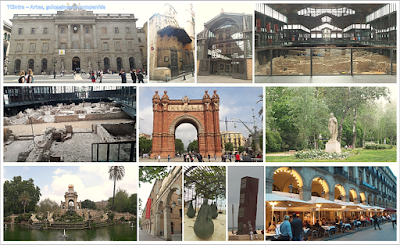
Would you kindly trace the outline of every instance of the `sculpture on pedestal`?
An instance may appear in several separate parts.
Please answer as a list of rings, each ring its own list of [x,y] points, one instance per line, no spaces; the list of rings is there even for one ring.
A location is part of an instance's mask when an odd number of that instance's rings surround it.
[[[333,113],[330,113],[330,117],[329,121],[328,126],[330,133],[331,136],[330,141],[337,141],[338,131],[338,123],[336,118]]]

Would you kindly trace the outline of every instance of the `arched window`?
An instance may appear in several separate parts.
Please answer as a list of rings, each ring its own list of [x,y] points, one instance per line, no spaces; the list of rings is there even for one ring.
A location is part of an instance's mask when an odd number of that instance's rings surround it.
[[[117,69],[119,72],[122,68],[122,58],[118,57],[117,60]]]
[[[20,72],[21,60],[19,59],[18,58],[15,62],[14,66],[14,70],[18,73]]]
[[[46,72],[47,68],[47,59],[43,58],[45,59],[42,59],[41,69],[42,73],[43,71]]]
[[[104,67],[105,69],[109,69],[110,67],[110,59],[106,57],[105,59],[104,57]]]
[[[134,69],[135,67],[135,59],[132,57],[129,58],[130,69]]]

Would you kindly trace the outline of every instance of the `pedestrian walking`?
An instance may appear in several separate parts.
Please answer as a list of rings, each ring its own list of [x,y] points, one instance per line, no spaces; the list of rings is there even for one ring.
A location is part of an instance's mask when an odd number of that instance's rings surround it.
[[[131,76],[133,83],[136,83],[136,74],[134,69],[132,70],[131,71]]]
[[[161,158],[159,154],[158,157],[158,162],[160,162]]]
[[[94,71],[91,71],[91,77],[92,83],[95,83],[96,81],[95,75]]]
[[[19,83],[26,83],[25,77],[25,73],[24,70],[21,70],[20,72],[20,76],[18,80]]]
[[[239,154],[237,151],[235,157],[235,162],[240,162],[241,159]]]
[[[378,217],[375,213],[372,218],[373,218],[374,222],[374,227],[376,231],[376,227],[377,225],[380,231],[381,229],[379,225]]]
[[[168,162],[170,162],[170,155],[168,155]]]
[[[215,162],[217,160],[217,156],[215,154],[214,156]]]
[[[210,163],[210,154],[208,154],[208,159]]]
[[[393,229],[394,229],[394,228],[395,223],[397,227],[396,218],[396,214],[394,213],[391,217]]]
[[[292,235],[293,237],[292,241],[301,241],[301,233],[303,229],[302,230],[303,225],[302,221],[298,218],[296,213],[293,213],[293,219],[290,223],[292,231]]]
[[[102,83],[103,75],[103,71],[102,69],[99,73],[99,81],[100,79],[99,83]]]
[[[28,69],[28,73],[26,83],[33,83],[34,82],[33,73],[32,69]]]
[[[290,219],[288,215],[286,215],[284,216],[284,220],[280,225],[280,230],[281,236],[279,240],[286,241],[290,241],[292,239],[292,235],[291,224],[289,223],[289,219]]]
[[[137,73],[138,83],[144,83],[143,78],[144,78],[141,72],[140,71],[138,75]]]
[[[121,75],[122,83],[126,83],[126,74],[122,68],[119,74],[120,77]]]

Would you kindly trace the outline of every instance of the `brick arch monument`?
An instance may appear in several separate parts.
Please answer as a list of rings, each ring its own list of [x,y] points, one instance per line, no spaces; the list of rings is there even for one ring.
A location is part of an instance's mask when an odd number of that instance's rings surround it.
[[[161,98],[156,90],[152,99],[153,107],[153,123],[152,146],[152,154],[159,155],[165,159],[169,154],[172,159],[175,155],[175,132],[177,127],[183,123],[190,123],[196,128],[198,140],[198,151],[205,158],[208,154],[220,156],[222,152],[219,118],[219,104],[220,100],[216,90],[214,90],[214,94],[210,97],[207,90],[201,99],[192,100],[185,95],[181,100],[170,100],[166,90]]]

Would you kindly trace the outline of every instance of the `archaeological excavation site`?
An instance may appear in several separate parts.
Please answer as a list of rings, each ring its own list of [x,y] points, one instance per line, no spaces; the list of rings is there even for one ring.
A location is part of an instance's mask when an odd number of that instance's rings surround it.
[[[261,3],[256,5],[255,16],[255,82],[309,82],[312,76],[312,82],[324,82],[328,76],[332,77],[330,81],[341,82],[396,82],[397,60],[397,9],[395,3],[369,4],[317,4],[313,3],[307,4],[279,4]],[[287,76],[298,76],[296,79]]]
[[[4,113],[3,117],[4,133],[3,158],[5,162],[99,162],[136,161],[136,87],[85,87],[63,86],[49,86],[47,87],[4,87]]]

